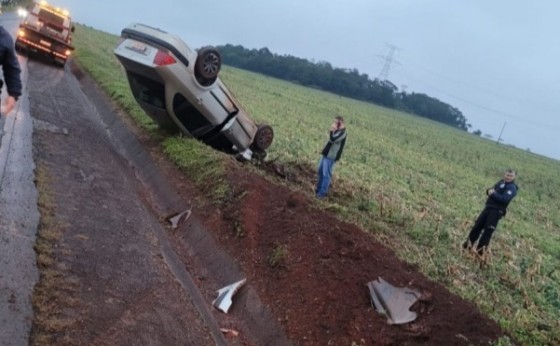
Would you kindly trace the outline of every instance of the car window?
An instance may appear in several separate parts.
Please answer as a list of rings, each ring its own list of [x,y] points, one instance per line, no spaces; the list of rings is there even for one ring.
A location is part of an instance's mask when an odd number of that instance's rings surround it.
[[[135,98],[139,101],[147,103],[153,106],[161,109],[165,109],[165,94],[164,85],[158,82],[134,73],[132,72],[128,72],[131,90]]]
[[[48,24],[52,29],[61,31],[64,27],[64,25],[65,17],[57,15],[56,13],[51,12],[47,10],[41,9],[39,12],[38,17],[41,18],[47,22]]]
[[[178,93],[174,96],[173,103],[173,112],[177,118],[181,123],[194,137],[198,137],[210,131],[213,127],[211,123],[207,120],[201,112],[197,109],[182,95]]]

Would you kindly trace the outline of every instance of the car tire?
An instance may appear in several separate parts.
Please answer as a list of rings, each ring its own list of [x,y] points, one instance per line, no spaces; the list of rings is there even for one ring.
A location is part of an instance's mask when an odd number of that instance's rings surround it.
[[[16,39],[14,44],[16,52],[23,52],[24,50],[23,46],[22,48],[22,43],[20,42],[19,37],[17,38]]]
[[[274,136],[274,132],[271,126],[264,124],[259,125],[253,143],[253,149],[257,151],[265,151],[272,143]]]
[[[66,59],[54,59],[54,64],[55,66],[60,68],[64,68],[66,63]]]
[[[201,85],[206,86],[213,84],[216,80],[221,67],[221,57],[219,53],[215,48],[211,47],[203,47],[198,51],[198,55],[195,64],[194,69],[197,80]]]

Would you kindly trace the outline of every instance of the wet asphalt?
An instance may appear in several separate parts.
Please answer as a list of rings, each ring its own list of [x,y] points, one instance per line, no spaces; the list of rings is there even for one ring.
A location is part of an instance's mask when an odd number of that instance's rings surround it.
[[[34,184],[34,165],[32,153],[32,141],[33,125],[29,110],[29,99],[27,93],[27,80],[28,72],[25,59],[20,57],[20,63],[22,70],[23,94],[11,114],[2,114],[0,121],[0,346],[9,346],[27,345],[33,316],[31,301],[34,286],[38,279],[38,272],[36,264],[36,257],[33,247],[35,241],[39,219],[39,213],[37,209],[37,191]],[[15,34],[19,20],[13,13],[0,14],[0,25]],[[6,96],[5,86],[2,91],[2,102]]]

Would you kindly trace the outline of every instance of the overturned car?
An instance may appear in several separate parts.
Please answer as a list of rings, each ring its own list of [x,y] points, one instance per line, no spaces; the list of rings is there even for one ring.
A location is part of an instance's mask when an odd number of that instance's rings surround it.
[[[271,145],[274,136],[273,129],[265,124],[257,125],[228,90],[218,76],[221,65],[220,53],[214,47],[204,47],[196,51],[191,49],[178,37],[150,26],[134,23],[123,29],[121,33],[121,41],[113,51],[125,70],[131,90],[136,100],[141,107],[161,128],[180,131],[201,141],[216,149],[245,159],[258,158],[262,159],[266,154],[266,149]]]

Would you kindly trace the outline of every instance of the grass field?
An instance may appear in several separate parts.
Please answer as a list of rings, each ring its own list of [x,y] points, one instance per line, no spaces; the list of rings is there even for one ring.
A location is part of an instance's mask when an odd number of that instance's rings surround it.
[[[335,197],[320,205],[374,233],[377,238],[395,249],[401,258],[418,266],[426,275],[446,285],[452,291],[478,305],[481,310],[496,320],[521,343],[528,345],[560,344],[560,170],[560,162],[490,141],[422,118],[225,66],[220,76],[254,119],[272,125],[275,131],[275,141],[269,151],[269,157],[285,165],[302,164],[312,167],[316,166],[332,118],[339,113],[346,118],[349,137],[343,158],[335,169],[333,192],[338,192]],[[144,128],[161,141],[171,158],[183,166],[218,177],[223,168],[219,161],[229,158],[185,138],[164,138],[151,121],[138,107],[132,97],[122,69],[112,52],[119,38],[81,25],[76,28],[74,43],[76,47],[75,58],[78,64],[91,74],[108,94]],[[459,248],[485,201],[484,191],[498,180],[508,166],[518,171],[519,194],[511,204],[506,218],[502,220],[492,240],[490,265],[481,269],[476,261],[461,253]],[[202,170],[201,159],[214,168]]]

